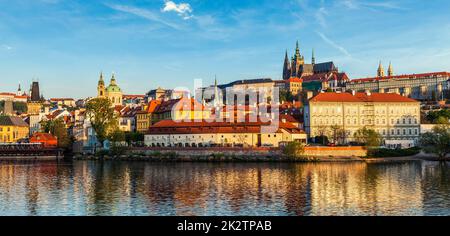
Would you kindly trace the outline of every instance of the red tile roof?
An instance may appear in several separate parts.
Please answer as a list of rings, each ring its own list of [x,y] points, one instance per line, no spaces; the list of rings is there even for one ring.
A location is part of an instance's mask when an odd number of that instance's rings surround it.
[[[198,102],[193,98],[182,98],[178,99],[174,99],[162,102],[154,111],[154,113],[158,113],[171,112],[173,107],[176,106],[175,109],[179,111],[188,110],[205,110],[205,108],[202,104]]]
[[[340,93],[329,92],[325,93],[320,93],[308,101],[313,102],[417,102],[416,100],[405,97],[397,94],[391,93],[371,93],[370,96],[365,93],[356,93],[353,96],[352,93]]]
[[[53,146],[57,146],[58,142],[56,137],[48,133],[35,133],[29,138],[30,143],[42,143],[47,147]]]
[[[136,113],[141,110],[141,108],[140,106],[134,107],[127,106],[123,107],[119,112],[120,114],[120,117],[135,117]]]
[[[297,77],[292,77],[290,78],[289,78],[288,82],[291,82],[289,83],[295,82],[299,83],[303,82],[303,79],[301,79]]]
[[[25,95],[23,96],[19,96],[13,93],[5,92],[0,92],[0,96],[9,96],[15,98],[20,98],[25,99],[29,97]]]
[[[349,82],[351,83],[366,82],[383,80],[396,79],[404,79],[409,78],[407,79],[414,78],[426,77],[439,76],[445,76],[450,77],[450,73],[448,72],[433,72],[431,73],[411,74],[402,75],[398,75],[381,77],[374,77],[364,78],[354,79]]]
[[[309,82],[318,81],[323,82],[333,80],[342,80],[346,81],[349,80],[348,76],[344,73],[332,72],[328,72],[330,73],[320,73],[312,75],[304,76],[302,78],[304,83]]]
[[[145,95],[123,95],[123,99],[134,99],[139,98],[141,99],[145,98]]]
[[[283,119],[287,121],[285,122],[294,123],[298,123],[300,122],[291,115],[285,114],[280,114],[279,117],[280,120],[284,120]]]
[[[50,98],[51,101],[76,101],[72,98]]]

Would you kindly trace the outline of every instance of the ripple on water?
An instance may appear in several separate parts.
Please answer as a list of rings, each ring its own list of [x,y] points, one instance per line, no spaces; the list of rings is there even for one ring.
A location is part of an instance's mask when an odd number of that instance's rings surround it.
[[[14,164],[0,163],[0,215],[450,215],[450,166],[429,162],[419,162],[398,164],[322,163],[291,164],[265,163],[216,164],[210,163],[152,163],[140,162],[126,163],[78,161],[71,163],[30,163]]]

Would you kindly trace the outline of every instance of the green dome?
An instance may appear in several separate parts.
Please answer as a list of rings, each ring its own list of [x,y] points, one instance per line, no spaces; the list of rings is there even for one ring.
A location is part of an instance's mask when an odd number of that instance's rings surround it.
[[[121,92],[121,90],[119,86],[115,85],[109,85],[106,89],[107,92]]]

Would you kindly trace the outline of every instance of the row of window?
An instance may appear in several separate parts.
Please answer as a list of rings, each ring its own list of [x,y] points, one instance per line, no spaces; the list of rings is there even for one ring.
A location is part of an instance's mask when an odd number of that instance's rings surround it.
[[[185,136],[182,137],[183,136],[173,136],[169,138],[171,138],[176,140],[180,139],[186,139],[191,137]],[[153,136],[152,137],[148,136],[147,135],[145,139],[154,141],[159,139]],[[268,134],[267,137],[270,138],[272,137],[275,138],[278,136],[275,134]],[[244,138],[242,137],[248,138],[248,135],[239,135],[239,138]],[[203,141],[202,135],[198,135],[197,139],[202,139]],[[191,135],[192,139],[196,139],[196,137],[195,135]],[[237,138],[237,135],[233,135],[233,138]],[[221,134],[221,138],[223,138],[226,136],[222,135]],[[211,138],[214,138],[214,135],[211,135]],[[165,139],[165,137],[161,138],[164,139]]]
[[[0,127],[0,132],[3,132],[5,129],[6,132],[10,132],[11,130],[11,128],[10,127],[6,128]]]
[[[402,119],[391,119],[391,125],[398,124],[418,124],[418,120],[415,118],[404,118]],[[372,124],[379,125],[386,125],[386,119],[376,119],[374,124],[374,120],[372,119],[361,119],[361,125],[374,125]],[[341,119],[335,120],[334,119],[330,120],[326,119],[324,120],[319,118],[317,124],[322,125],[329,125],[327,124],[335,125],[339,125],[343,124]],[[353,119],[353,120],[349,118],[349,119],[346,120],[346,124],[348,125],[355,124],[353,125],[358,125],[358,119]],[[331,121],[331,123],[328,122]]]
[[[346,110],[346,114],[353,114],[355,115],[359,113],[364,114],[386,114],[386,109],[380,109],[366,108],[360,107],[362,108],[347,108]],[[336,113],[340,114],[342,110],[341,107],[333,108],[319,108],[313,107],[312,112],[316,113],[316,112],[324,114],[336,114]],[[405,108],[401,109],[398,107],[394,108],[391,108],[390,111],[391,114],[416,114],[418,110],[417,108],[409,108],[405,109]]]

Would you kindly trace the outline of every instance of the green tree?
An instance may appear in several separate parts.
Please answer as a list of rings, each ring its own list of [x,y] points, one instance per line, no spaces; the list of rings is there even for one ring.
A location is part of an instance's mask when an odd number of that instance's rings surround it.
[[[13,106],[14,111],[16,111],[20,113],[26,113],[27,111],[27,104],[24,102],[15,102],[14,101]]]
[[[144,140],[144,135],[143,133],[135,132],[125,132],[125,140],[129,146],[130,146],[137,143],[145,141]]]
[[[329,128],[326,126],[320,126],[318,127],[317,128],[317,134],[318,134],[315,139],[317,143],[322,143],[320,144],[324,145],[328,144],[329,140],[328,134],[329,132]]]
[[[114,109],[110,100],[106,98],[94,98],[87,102],[86,107],[86,112],[89,119],[91,123],[92,127],[96,133],[96,136],[102,147],[104,142],[110,133],[116,129],[118,124],[118,120],[114,113]]]
[[[125,142],[126,140],[126,133],[118,129],[115,130],[109,133],[108,138],[112,143],[118,143]]]
[[[284,147],[283,152],[286,155],[290,157],[299,158],[303,157],[305,145],[303,143],[296,141],[292,142],[290,142]]]
[[[441,119],[445,119],[450,120],[450,109],[444,109],[442,110],[436,111],[432,111],[427,114],[426,117],[427,120],[435,124],[439,123],[438,120]]]
[[[440,119],[442,123],[437,125],[433,128],[431,132],[428,132],[422,135],[420,139],[420,144],[425,152],[435,154],[439,157],[440,160],[445,160],[445,158],[450,152],[450,126],[448,120]]]
[[[295,97],[290,91],[286,90],[282,89],[284,90],[280,90],[280,96],[279,98],[280,102],[291,102],[296,99],[295,98]]]
[[[47,133],[49,133],[58,138],[58,147],[66,149],[70,149],[72,145],[73,141],[73,139],[69,136],[68,131],[64,122],[62,118],[58,118],[60,119],[43,121],[39,124],[41,124],[41,131]]]
[[[361,144],[367,147],[377,147],[381,145],[382,138],[381,135],[374,130],[373,129],[369,129],[365,127],[362,128],[357,130],[354,135],[354,138],[356,142]]]

